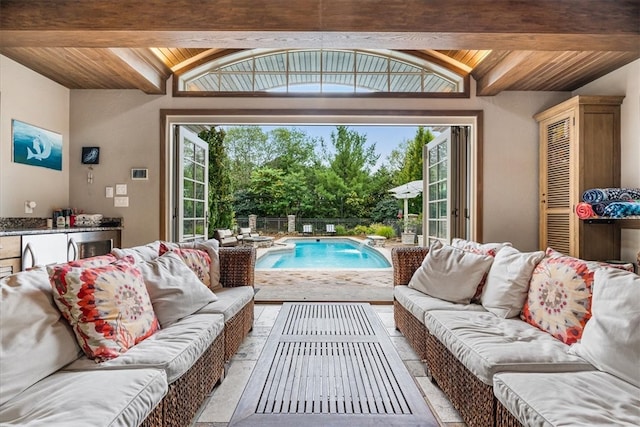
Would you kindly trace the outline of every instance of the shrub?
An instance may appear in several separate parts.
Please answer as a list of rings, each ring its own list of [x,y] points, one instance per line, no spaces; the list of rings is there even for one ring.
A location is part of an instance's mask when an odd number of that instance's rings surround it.
[[[372,224],[371,227],[373,234],[385,237],[385,238],[389,239],[395,236],[395,232],[393,228],[390,226],[382,224]]]
[[[336,225],[335,227],[336,235],[347,235],[347,231],[345,226],[343,225]]]
[[[358,226],[354,227],[353,231],[355,235],[361,235],[372,234],[373,232],[372,228],[368,226],[364,225],[356,225]]]

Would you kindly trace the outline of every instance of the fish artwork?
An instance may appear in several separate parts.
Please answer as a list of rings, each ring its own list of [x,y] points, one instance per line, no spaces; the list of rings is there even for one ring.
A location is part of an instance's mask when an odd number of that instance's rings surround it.
[[[34,138],[32,144],[33,152],[31,148],[27,147],[27,159],[35,159],[41,161],[48,158],[51,154],[51,143],[46,140],[42,138],[39,135]]]
[[[14,119],[12,119],[13,162],[18,163],[61,171],[62,169],[63,145],[63,139],[61,134]]]

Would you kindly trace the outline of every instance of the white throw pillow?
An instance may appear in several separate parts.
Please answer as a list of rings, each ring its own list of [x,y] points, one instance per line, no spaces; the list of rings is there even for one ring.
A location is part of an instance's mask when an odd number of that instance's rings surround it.
[[[469,303],[483,277],[492,265],[493,257],[486,255],[477,254],[452,247],[435,241],[431,246],[421,266],[414,274],[408,286],[426,294],[451,302],[465,304]]]
[[[581,339],[569,348],[570,353],[580,356],[600,370],[609,373],[640,388],[640,276],[628,271],[614,268],[600,268],[594,274],[592,305],[592,316],[584,328]]]
[[[531,277],[535,267],[545,255],[544,251],[539,251],[527,253],[523,253],[510,246],[504,246],[497,253],[488,274],[481,298],[481,302],[484,308],[502,318],[509,318],[518,316],[527,297]]]
[[[217,296],[201,282],[197,276],[184,262],[179,256],[172,252],[168,252],[153,260],[136,264],[141,272],[152,302],[155,313],[162,327],[166,328],[180,319],[197,311],[209,303],[217,300]]]
[[[161,241],[158,240],[147,244],[129,248],[113,248],[111,253],[119,259],[121,259],[127,256],[133,256],[136,263],[148,261],[155,259],[159,256],[159,248]]]

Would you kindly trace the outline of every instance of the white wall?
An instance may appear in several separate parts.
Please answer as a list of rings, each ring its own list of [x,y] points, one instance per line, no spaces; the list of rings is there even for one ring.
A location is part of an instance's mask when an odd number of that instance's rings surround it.
[[[54,208],[69,207],[69,119],[70,91],[62,86],[1,55],[0,54],[0,217],[49,217]],[[52,131],[62,134],[63,144],[62,171],[27,165],[12,162],[12,118]],[[37,201],[37,206],[32,214],[24,214],[24,202],[27,200]]]
[[[621,187],[640,188],[640,60],[637,60],[575,91],[572,95],[626,95],[621,108]],[[622,229],[621,259],[628,261],[635,261],[640,247],[640,229]]]

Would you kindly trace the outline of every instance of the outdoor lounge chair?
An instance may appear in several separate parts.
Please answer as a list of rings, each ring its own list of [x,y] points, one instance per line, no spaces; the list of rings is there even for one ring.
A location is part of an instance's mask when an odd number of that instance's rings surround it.
[[[220,247],[233,246],[238,246],[239,242],[238,238],[234,235],[231,230],[227,229],[219,229],[214,231],[214,238],[220,242]]]
[[[313,234],[313,228],[312,224],[304,224],[303,227],[303,234]]]
[[[335,225],[333,224],[326,224],[326,233],[332,235],[336,234]]]

